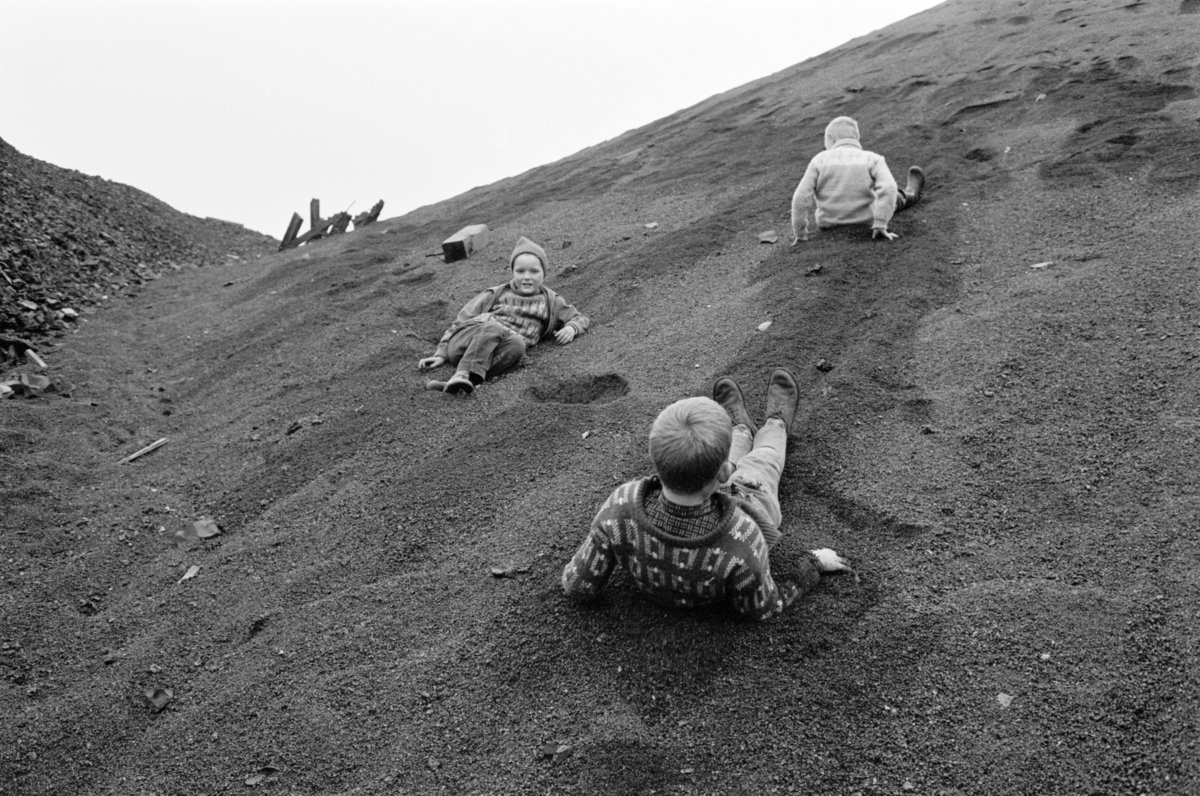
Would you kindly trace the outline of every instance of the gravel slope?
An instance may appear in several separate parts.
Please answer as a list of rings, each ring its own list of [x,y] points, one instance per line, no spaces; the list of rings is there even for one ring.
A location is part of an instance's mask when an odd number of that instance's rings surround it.
[[[71,395],[0,402],[3,513],[0,674],[0,793],[225,794],[253,787],[285,794],[505,793],[1188,794],[1200,792],[1196,455],[1198,428],[1197,254],[1200,22],[1192,3],[952,2],[550,165],[350,234],[278,254],[178,272],[110,302],[48,358],[52,374],[77,385]],[[781,488],[787,535],[772,561],[782,578],[805,547],[832,546],[852,558],[856,574],[827,578],[806,601],[764,626],[721,612],[680,613],[653,607],[619,579],[597,607],[564,601],[557,579],[598,504],[617,483],[647,471],[644,436],[658,408],[729,373],[746,383],[753,411],[761,411],[762,380],[779,363],[802,376],[805,403]],[[425,392],[414,365],[473,291],[503,281],[508,250],[522,234],[551,251],[551,284],[593,317],[593,330],[569,346],[538,349],[524,368],[462,399]],[[786,232],[788,199],[829,118],[848,112],[897,173],[918,162],[930,173],[928,196],[894,222],[899,241],[874,244],[864,230],[825,232],[798,248],[757,243],[761,230]],[[463,224],[488,222],[497,242],[470,260],[450,265],[423,256]],[[219,537],[176,543],[173,535],[204,515],[222,525]],[[128,465],[117,460],[163,436],[166,446]],[[161,712],[143,694],[171,689]]]

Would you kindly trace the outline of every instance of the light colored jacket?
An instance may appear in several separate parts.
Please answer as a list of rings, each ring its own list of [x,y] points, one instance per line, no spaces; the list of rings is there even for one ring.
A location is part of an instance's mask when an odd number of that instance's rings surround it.
[[[829,123],[825,132],[825,150],[812,158],[792,198],[792,228],[794,234],[808,231],[808,212],[813,209],[817,227],[824,228],[840,225],[870,223],[873,229],[885,229],[895,211],[898,187],[882,155],[861,149],[857,122],[849,117],[838,117]]]

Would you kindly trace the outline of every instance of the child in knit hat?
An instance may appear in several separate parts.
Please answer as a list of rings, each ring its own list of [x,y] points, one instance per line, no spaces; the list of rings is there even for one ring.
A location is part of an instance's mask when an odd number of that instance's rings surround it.
[[[801,560],[797,582],[777,584],[771,573],[768,549],[782,537],[778,485],[785,462],[787,440],[797,412],[800,390],[791,372],[781,368],[772,372],[767,384],[766,421],[759,429],[749,417],[740,386],[728,377],[716,381],[712,396],[680,400],[663,410],[652,424],[648,444],[657,475],[631,481],[617,488],[599,510],[584,541],[561,574],[566,595],[582,601],[596,599],[616,569],[623,569],[637,588],[655,601],[669,606],[690,607],[730,603],[736,612],[762,621],[780,612],[816,585],[822,574],[846,570],[849,563],[830,548],[814,549]]]
[[[873,231],[872,237],[893,240],[899,235],[888,231],[888,224],[894,214],[911,206],[919,200],[925,179],[923,170],[915,166],[910,168],[906,188],[899,189],[882,155],[861,148],[857,121],[843,115],[831,121],[824,132],[825,150],[812,158],[793,196],[791,205],[792,245],[809,239],[808,213],[812,209],[817,228],[870,223]]]
[[[446,362],[456,365],[456,372],[446,381],[430,380],[425,387],[451,393],[469,394],[486,379],[494,377],[519,364],[527,349],[551,334],[559,344],[567,344],[588,329],[589,319],[553,291],[543,285],[547,266],[547,257],[544,248],[521,236],[510,258],[511,280],[507,283],[490,288],[477,295],[460,310],[456,319],[444,333],[433,356],[421,359],[417,364],[420,371],[435,368]]]

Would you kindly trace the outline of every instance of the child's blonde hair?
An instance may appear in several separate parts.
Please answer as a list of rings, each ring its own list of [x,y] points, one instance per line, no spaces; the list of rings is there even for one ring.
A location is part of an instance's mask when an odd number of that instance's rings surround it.
[[[732,422],[726,410],[709,398],[695,397],[678,401],[665,408],[654,421],[649,436],[649,452],[657,472],[663,484],[673,490],[693,494],[701,491],[715,478],[728,455],[731,443]]]

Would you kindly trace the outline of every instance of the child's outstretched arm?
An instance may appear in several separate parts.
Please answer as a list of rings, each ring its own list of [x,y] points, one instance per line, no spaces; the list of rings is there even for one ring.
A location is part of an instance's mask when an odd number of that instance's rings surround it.
[[[465,304],[458,314],[455,320],[444,332],[433,356],[427,357],[418,361],[418,369],[422,370],[436,368],[447,361],[448,343],[451,336],[464,322],[485,312],[490,306],[495,294],[494,290],[488,289],[477,295]]]
[[[796,581],[777,585],[770,571],[765,544],[756,547],[739,569],[731,574],[731,595],[735,610],[756,620],[763,621],[781,612],[815,587],[823,574],[848,570],[848,561],[831,549],[826,548],[810,551],[810,555],[800,562],[800,571]]]
[[[816,204],[815,189],[818,173],[815,157],[809,164],[792,197],[791,209],[792,245],[800,241],[807,241],[809,233],[808,216],[810,211],[814,209]]]
[[[562,573],[562,586],[567,596],[584,601],[596,598],[607,582],[616,563],[616,556],[608,536],[601,527],[599,517],[591,525],[588,535]]]
[[[877,155],[877,160],[871,165],[872,188],[875,198],[872,204],[873,219],[872,234],[873,239],[884,238],[890,241],[900,237],[895,233],[889,232],[887,226],[895,211],[898,187],[883,157]]]
[[[555,339],[559,344],[564,345],[569,343],[578,336],[586,332],[590,324],[589,319],[570,304],[559,294],[555,293],[552,309],[553,326]]]

